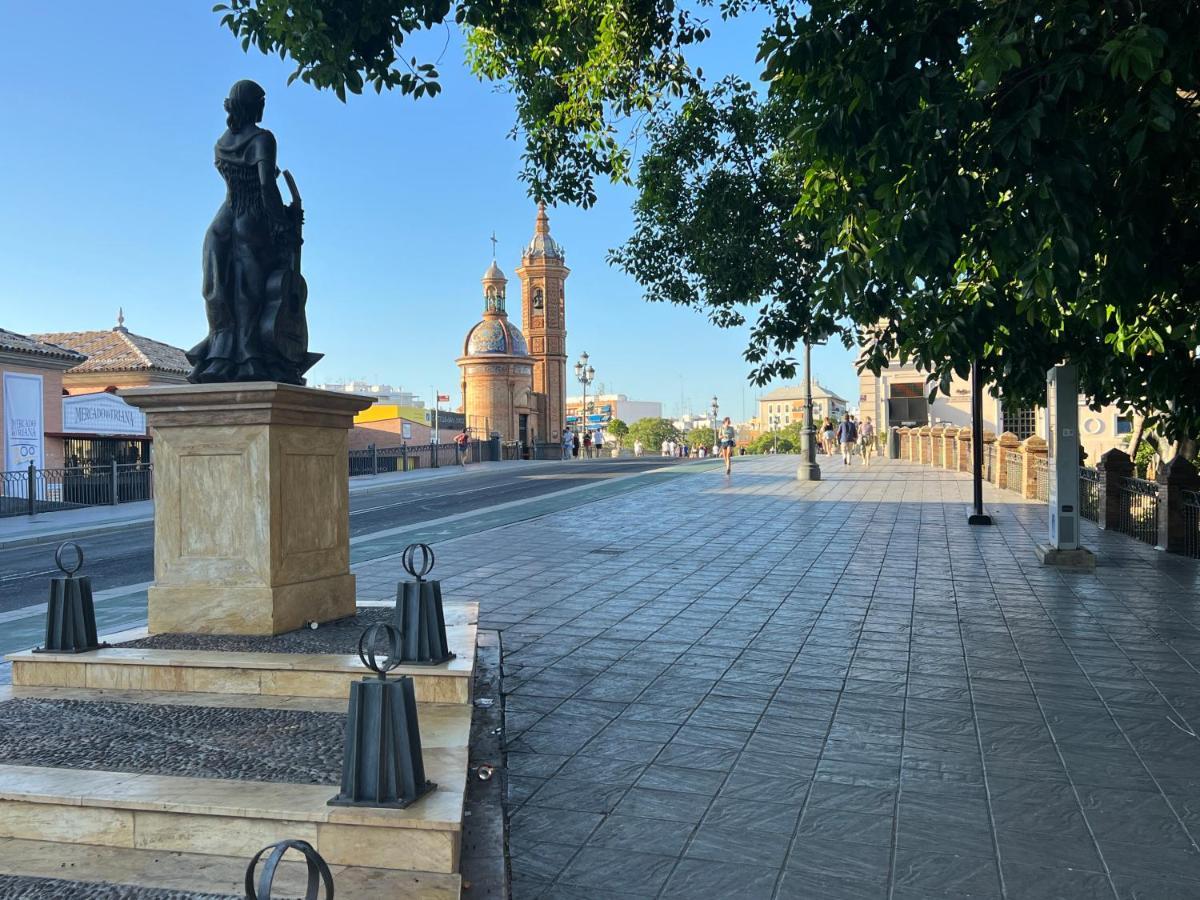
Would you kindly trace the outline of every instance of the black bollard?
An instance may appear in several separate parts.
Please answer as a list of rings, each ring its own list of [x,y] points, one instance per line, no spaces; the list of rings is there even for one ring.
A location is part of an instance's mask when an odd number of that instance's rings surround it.
[[[400,662],[405,664],[438,665],[455,657],[448,647],[440,580],[425,580],[425,576],[431,572],[435,562],[434,552],[428,544],[410,544],[402,553],[402,567],[415,581],[399,582],[393,621],[401,635]],[[418,552],[422,556],[419,565],[416,559]]]
[[[365,666],[376,674],[375,678],[368,677],[352,684],[348,710],[340,794],[328,801],[329,805],[405,808],[437,787],[425,777],[415,697],[411,678],[403,676],[389,681],[386,674],[399,665],[400,633],[392,624],[378,623],[365,629],[359,641],[359,656]],[[384,662],[376,660],[374,644],[380,630],[386,631],[391,652]]]
[[[304,900],[318,900],[318,892],[323,883],[325,900],[334,900],[334,882],[328,865],[311,844],[302,840],[287,839],[263,848],[252,858],[247,868],[245,878],[245,900],[272,900],[272,890],[275,873],[287,850],[294,849],[304,856],[307,867],[307,886]],[[271,851],[263,865],[256,889],[254,875],[257,865],[267,851]]]
[[[67,541],[58,546],[55,555],[56,564],[65,577],[52,578],[46,621],[45,647],[36,648],[34,652],[81,653],[99,649],[90,577],[74,577],[82,567],[84,559],[83,551],[77,543]],[[69,568],[63,563],[63,552],[69,547],[73,547],[78,557],[74,566]]]

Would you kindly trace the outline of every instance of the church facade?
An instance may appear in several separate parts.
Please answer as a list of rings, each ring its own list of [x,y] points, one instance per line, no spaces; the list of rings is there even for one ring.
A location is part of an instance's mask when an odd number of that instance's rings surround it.
[[[507,315],[507,279],[494,260],[482,278],[484,306],[481,320],[467,333],[459,360],[464,412],[469,429],[479,438],[498,433],[502,441],[525,445],[561,442],[565,411],[566,370],[565,279],[569,275],[562,247],[550,236],[548,216],[544,204],[539,204],[533,238],[524,248],[516,271],[521,283],[521,330]]]

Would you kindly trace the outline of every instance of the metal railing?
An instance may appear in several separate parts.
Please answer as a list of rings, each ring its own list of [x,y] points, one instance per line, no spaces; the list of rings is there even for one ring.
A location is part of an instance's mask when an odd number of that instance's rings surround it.
[[[994,484],[997,480],[997,450],[994,443],[987,443],[984,448],[983,462],[982,466],[983,474],[983,479]]]
[[[1183,548],[1184,555],[1194,558],[1200,558],[1200,491],[1182,490],[1182,499],[1183,515],[1185,534]]]
[[[351,477],[410,471],[421,468],[433,468],[460,464],[461,452],[457,444],[450,443],[419,445],[405,445],[398,447],[369,448],[349,451],[349,473]],[[481,457],[475,454],[479,447],[469,446],[466,452],[466,462],[478,461]],[[484,443],[473,441],[471,445],[476,445]]]
[[[1005,454],[1005,473],[1007,489],[1019,493],[1023,493],[1023,478],[1024,474],[1023,467],[1023,457],[1021,453],[1010,451]]]
[[[1035,498],[1044,502],[1048,502],[1049,494],[1049,484],[1048,461],[1046,456],[1038,455],[1032,455],[1029,460],[1033,477]]]
[[[1141,541],[1153,545],[1157,543],[1158,533],[1158,510],[1159,492],[1157,483],[1138,478],[1122,477],[1118,482],[1121,499],[1118,530]]]
[[[1099,474],[1096,469],[1084,466],[1079,468],[1080,513],[1081,517],[1094,522],[1099,522]]]
[[[47,469],[30,466],[24,470],[0,472],[0,516],[32,515],[37,513],[148,500],[153,499],[153,468],[151,463],[112,463]]]

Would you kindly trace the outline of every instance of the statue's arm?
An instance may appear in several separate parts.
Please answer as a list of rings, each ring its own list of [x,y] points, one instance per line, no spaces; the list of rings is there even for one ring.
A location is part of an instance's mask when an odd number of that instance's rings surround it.
[[[294,229],[285,207],[277,184],[276,145],[273,135],[265,130],[258,136],[257,173],[265,209],[273,231],[278,236],[291,235]]]

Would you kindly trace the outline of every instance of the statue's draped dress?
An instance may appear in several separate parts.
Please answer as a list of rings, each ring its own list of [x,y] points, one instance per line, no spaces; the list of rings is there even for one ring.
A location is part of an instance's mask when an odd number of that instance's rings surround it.
[[[267,278],[280,264],[258,174],[258,163],[267,162],[274,168],[274,138],[267,130],[251,126],[234,133],[227,131],[215,146],[215,166],[227,184],[227,195],[206,233],[203,248],[203,290],[210,335],[187,354],[194,367],[192,380],[201,382],[270,379],[273,369],[259,335],[260,319],[266,300]]]

